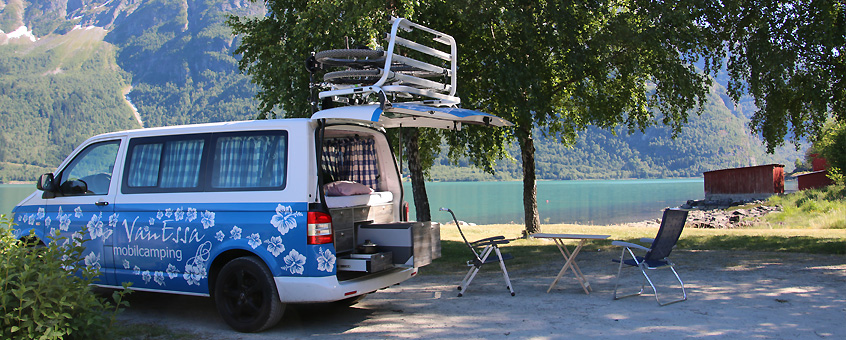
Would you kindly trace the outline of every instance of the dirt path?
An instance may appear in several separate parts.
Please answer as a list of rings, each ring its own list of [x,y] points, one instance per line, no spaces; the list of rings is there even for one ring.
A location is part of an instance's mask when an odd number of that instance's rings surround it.
[[[340,308],[324,305],[289,306],[283,319],[278,326],[259,334],[240,334],[229,329],[218,316],[210,299],[134,292],[130,299],[132,306],[119,317],[128,322],[163,324],[171,328],[190,331],[209,339],[296,339],[328,336],[353,339],[395,338],[460,339],[515,339],[604,338],[640,339],[698,337],[787,339],[842,338],[846,331],[846,257],[796,254],[713,251],[677,251],[674,256],[690,300],[659,308],[651,294],[615,301],[611,299],[617,267],[609,260],[620,253],[595,252],[579,254],[579,264],[595,290],[590,296],[584,294],[571,275],[567,274],[550,294],[546,290],[563,263],[541,264],[531,269],[510,271],[517,295],[509,296],[497,267],[484,268],[463,297],[456,297],[455,285],[461,276],[422,275],[397,286],[372,294],[352,308]],[[680,292],[667,287],[671,273],[661,270],[656,278],[668,298]]]

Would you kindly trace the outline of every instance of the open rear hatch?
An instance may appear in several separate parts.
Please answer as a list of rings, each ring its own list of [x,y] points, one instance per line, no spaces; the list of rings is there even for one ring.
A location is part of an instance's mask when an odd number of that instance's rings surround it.
[[[392,209],[396,204],[383,203],[374,205],[370,203],[342,207],[328,206],[333,222],[335,248],[338,255],[338,275],[341,280],[357,277],[362,274],[378,272],[396,267],[421,267],[440,257],[440,226],[433,222],[397,222]],[[331,126],[338,130],[342,125],[363,126],[379,129],[402,127],[422,127],[460,130],[463,124],[471,124],[491,126],[512,126],[510,122],[490,114],[466,109],[446,107],[437,107],[413,103],[392,103],[394,104],[346,106],[319,111],[311,119],[323,120],[324,126]],[[401,200],[402,195],[400,191],[393,199]],[[321,199],[325,202],[330,201],[325,194]],[[389,169],[380,169],[382,176]],[[370,247],[362,247],[366,244],[376,244]],[[350,128],[352,132],[358,129]],[[397,190],[402,190],[400,185]]]

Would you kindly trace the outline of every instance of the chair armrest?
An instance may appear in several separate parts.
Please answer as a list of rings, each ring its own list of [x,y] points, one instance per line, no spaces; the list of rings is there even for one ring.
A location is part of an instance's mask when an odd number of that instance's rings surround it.
[[[505,240],[505,236],[493,236],[495,237],[491,237],[475,241],[471,243],[470,242],[471,246],[481,245],[494,244],[507,244],[511,241]]]
[[[654,238],[642,238],[641,237],[640,242],[644,243],[651,244],[654,242]]]
[[[611,245],[638,249],[646,251],[649,251],[649,248],[644,247],[644,246],[632,243],[620,241],[613,241]]]

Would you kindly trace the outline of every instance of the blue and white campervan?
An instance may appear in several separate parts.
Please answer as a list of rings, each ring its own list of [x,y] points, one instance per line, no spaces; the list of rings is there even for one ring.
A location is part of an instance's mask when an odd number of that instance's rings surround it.
[[[441,255],[438,225],[430,222],[409,222],[403,215],[403,190],[399,169],[384,128],[399,127],[433,127],[455,129],[466,123],[500,126],[511,124],[495,116],[428,102],[389,102],[385,94],[409,90],[388,80],[365,89],[384,98],[379,104],[338,107],[317,112],[309,119],[283,119],[205,124],[133,130],[98,135],[85,141],[52,173],[40,176],[36,191],[14,208],[17,235],[25,238],[31,231],[46,243],[52,235],[85,235],[84,265],[100,269],[98,286],[119,288],[124,281],[137,290],[213,297],[221,316],[235,330],[250,332],[272,327],[281,317],[286,303],[343,301],[353,303],[365,295],[411,278],[419,269]],[[452,93],[432,93],[433,100],[451,99]],[[414,25],[397,18],[393,30],[400,24]],[[324,97],[344,96],[336,91]],[[397,62],[388,60],[386,70]]]

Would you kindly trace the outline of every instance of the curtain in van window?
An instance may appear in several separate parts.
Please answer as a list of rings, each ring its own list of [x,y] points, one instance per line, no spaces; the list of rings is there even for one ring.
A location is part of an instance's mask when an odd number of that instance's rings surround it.
[[[199,183],[199,173],[204,143],[204,140],[186,140],[169,142],[165,145],[165,151],[162,160],[162,171],[161,188],[186,188],[197,187]]]
[[[212,186],[218,188],[245,188],[268,187],[280,187],[284,184],[286,149],[286,139],[280,135],[272,135],[268,136],[246,136],[224,137],[218,138],[214,156],[214,161],[212,172]]]
[[[331,175],[334,180],[339,180],[354,181],[372,188],[378,191],[378,185],[379,173],[377,165],[377,159],[375,147],[375,140],[371,139],[346,138],[344,139],[338,139],[328,140],[324,142],[322,161],[324,171]]]
[[[156,144],[144,144],[135,146],[132,151],[130,168],[128,178],[128,185],[131,187],[154,187],[158,185],[159,168],[161,157],[162,144],[158,143]]]

